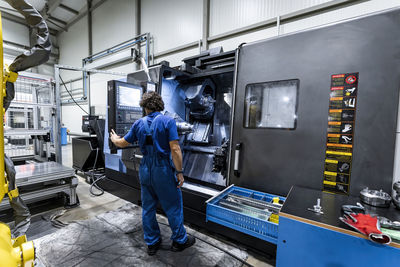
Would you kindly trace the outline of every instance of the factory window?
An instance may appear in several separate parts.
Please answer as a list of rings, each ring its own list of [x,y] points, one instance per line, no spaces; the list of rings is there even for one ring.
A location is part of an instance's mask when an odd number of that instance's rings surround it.
[[[245,106],[244,127],[249,128],[269,128],[292,129],[296,128],[297,110],[297,102],[299,80],[286,80],[253,84],[249,84],[246,86],[245,97]]]

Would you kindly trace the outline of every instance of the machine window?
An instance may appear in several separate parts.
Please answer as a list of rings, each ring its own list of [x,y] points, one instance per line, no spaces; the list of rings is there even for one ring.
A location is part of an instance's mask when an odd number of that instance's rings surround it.
[[[296,129],[297,111],[297,104],[299,80],[286,80],[284,81],[277,81],[253,84],[249,84],[246,86],[245,97],[245,106],[244,127],[249,128],[268,128],[291,129]]]

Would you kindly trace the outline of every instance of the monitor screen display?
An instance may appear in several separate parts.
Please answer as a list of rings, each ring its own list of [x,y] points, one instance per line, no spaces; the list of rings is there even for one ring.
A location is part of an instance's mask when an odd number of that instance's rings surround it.
[[[119,88],[119,105],[121,106],[136,107],[140,107],[139,104],[141,97],[141,89],[139,88],[134,88],[120,85]]]

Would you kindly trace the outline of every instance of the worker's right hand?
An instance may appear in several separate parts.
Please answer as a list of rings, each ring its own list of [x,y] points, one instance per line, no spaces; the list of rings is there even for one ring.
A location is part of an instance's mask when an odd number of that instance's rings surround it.
[[[113,143],[115,142],[115,140],[119,139],[119,137],[112,128],[110,135],[110,138]]]
[[[179,188],[183,185],[184,181],[184,177],[182,173],[178,173],[177,176],[178,184],[177,188]]]

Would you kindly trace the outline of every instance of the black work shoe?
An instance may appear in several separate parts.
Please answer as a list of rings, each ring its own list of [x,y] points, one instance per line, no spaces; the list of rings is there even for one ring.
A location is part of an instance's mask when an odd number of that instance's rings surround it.
[[[196,241],[194,237],[188,235],[187,241],[185,243],[181,244],[177,243],[178,242],[173,241],[171,249],[172,251],[177,252],[183,251],[185,249],[190,247],[195,244],[195,240]]]
[[[162,242],[161,237],[156,243],[152,245],[148,245],[148,247],[147,251],[148,255],[153,256],[151,255],[155,255],[158,250],[159,249]]]

